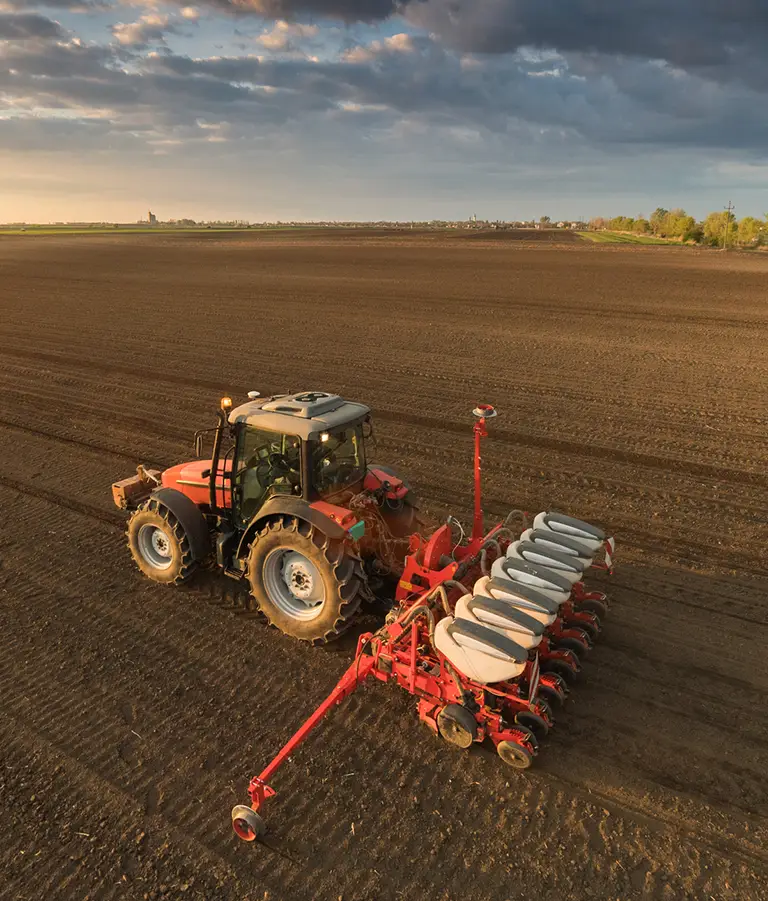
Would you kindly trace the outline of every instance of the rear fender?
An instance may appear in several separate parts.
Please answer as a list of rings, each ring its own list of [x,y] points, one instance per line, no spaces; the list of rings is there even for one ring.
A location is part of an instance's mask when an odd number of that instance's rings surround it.
[[[205,559],[211,552],[211,545],[210,534],[206,520],[201,511],[190,498],[175,488],[163,487],[152,492],[150,499],[154,498],[171,512],[180,523],[190,543],[190,549],[194,559],[199,561]]]
[[[325,512],[301,498],[285,495],[275,495],[267,500],[247,526],[240,540],[237,551],[237,557],[242,558],[247,554],[248,548],[256,535],[261,529],[266,521],[276,516],[286,515],[298,518],[308,522],[333,539],[341,540],[347,537],[347,531]]]

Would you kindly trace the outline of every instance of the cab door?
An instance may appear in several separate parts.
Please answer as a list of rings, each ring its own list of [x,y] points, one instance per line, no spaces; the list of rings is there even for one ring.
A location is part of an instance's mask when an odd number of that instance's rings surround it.
[[[233,497],[233,511],[236,523],[242,528],[253,519],[267,499],[274,494],[301,495],[301,440],[295,436],[267,431],[245,424],[237,437],[232,483]]]

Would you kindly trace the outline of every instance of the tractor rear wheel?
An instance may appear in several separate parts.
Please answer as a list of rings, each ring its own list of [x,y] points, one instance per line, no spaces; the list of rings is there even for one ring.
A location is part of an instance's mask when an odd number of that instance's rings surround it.
[[[152,580],[166,584],[178,584],[187,580],[196,569],[197,563],[193,556],[188,537],[180,523],[170,510],[156,499],[151,498],[148,502],[137,509],[128,522],[128,543],[130,551],[140,570]]]
[[[286,516],[269,520],[258,533],[250,548],[247,571],[252,595],[261,611],[272,625],[288,635],[315,644],[321,644],[333,640],[344,631],[361,604],[364,575],[360,561],[350,553],[343,541],[329,538],[320,529],[301,519]]]

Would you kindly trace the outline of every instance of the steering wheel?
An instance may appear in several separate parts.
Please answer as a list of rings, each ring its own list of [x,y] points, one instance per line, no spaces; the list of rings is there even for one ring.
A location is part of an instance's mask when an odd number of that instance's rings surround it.
[[[259,459],[254,468],[260,482],[263,484],[267,481],[272,482],[275,478],[288,472],[290,468],[282,454],[276,453],[270,453],[269,455]]]
[[[271,453],[268,458],[268,463],[271,468],[283,472],[288,471],[291,469],[284,455],[280,453]]]
[[[339,481],[343,482],[347,481],[356,468],[355,462],[349,458],[343,458],[337,462],[337,477]]]

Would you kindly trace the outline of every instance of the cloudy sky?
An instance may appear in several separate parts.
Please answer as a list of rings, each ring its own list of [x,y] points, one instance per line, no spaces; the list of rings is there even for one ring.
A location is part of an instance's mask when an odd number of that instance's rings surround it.
[[[227,0],[69,0],[0,0],[0,221],[137,220],[150,207],[162,218],[327,219],[518,218],[650,213],[657,206],[682,206],[698,216],[734,201],[739,216],[768,213],[768,0]]]

